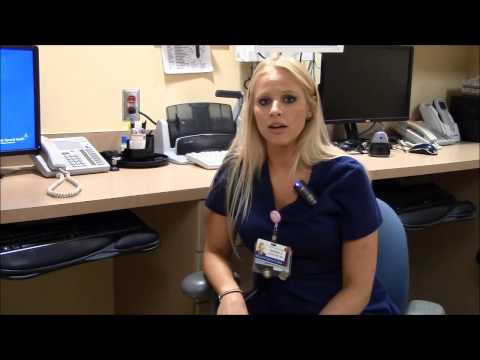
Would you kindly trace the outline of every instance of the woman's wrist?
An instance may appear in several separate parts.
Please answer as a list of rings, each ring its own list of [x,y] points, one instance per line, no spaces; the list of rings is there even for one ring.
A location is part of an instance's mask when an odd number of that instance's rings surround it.
[[[219,302],[221,302],[223,298],[232,294],[240,294],[243,298],[243,290],[239,288],[235,288],[227,290],[226,290],[219,294],[218,299]]]

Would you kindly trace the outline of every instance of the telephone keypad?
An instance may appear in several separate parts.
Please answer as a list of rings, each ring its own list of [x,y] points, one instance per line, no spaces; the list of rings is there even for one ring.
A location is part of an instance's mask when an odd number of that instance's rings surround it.
[[[76,168],[81,167],[85,167],[85,163],[82,160],[78,155],[68,153],[64,153],[64,155],[67,160],[72,167]]]

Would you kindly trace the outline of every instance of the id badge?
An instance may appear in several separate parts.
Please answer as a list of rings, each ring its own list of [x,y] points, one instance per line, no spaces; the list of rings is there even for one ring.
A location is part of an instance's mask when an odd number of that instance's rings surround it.
[[[253,267],[253,271],[257,273],[261,273],[265,278],[269,278],[273,276],[277,276],[282,280],[286,280],[290,274],[292,254],[292,250],[290,247],[273,242],[258,238],[255,245],[255,249]]]

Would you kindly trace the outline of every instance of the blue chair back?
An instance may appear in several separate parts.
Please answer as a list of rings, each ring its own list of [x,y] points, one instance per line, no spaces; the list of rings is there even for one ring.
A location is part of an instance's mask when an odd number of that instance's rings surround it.
[[[392,299],[400,309],[401,313],[405,313],[408,305],[409,295],[409,262],[407,236],[403,225],[398,216],[392,208],[382,200],[377,199],[378,204],[383,218],[383,222],[379,229],[379,244],[376,275],[384,286]]]

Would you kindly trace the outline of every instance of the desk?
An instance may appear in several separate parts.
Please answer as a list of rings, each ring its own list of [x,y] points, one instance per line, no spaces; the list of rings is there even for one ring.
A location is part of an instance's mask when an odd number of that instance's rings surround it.
[[[118,172],[84,175],[77,177],[83,189],[78,196],[68,199],[56,199],[46,196],[46,190],[53,180],[31,173],[6,177],[1,180],[0,189],[1,203],[0,214],[1,224],[43,219],[128,208],[134,210],[147,223],[160,233],[161,247],[153,253],[135,254],[95,263],[82,265],[23,281],[0,281],[0,313],[37,312],[77,312],[74,305],[57,310],[45,304],[51,304],[51,299],[44,299],[41,305],[29,307],[32,297],[41,293],[42,286],[71,284],[73,279],[82,279],[84,274],[91,291],[99,292],[103,285],[103,301],[87,301],[88,306],[78,306],[78,313],[189,313],[193,309],[191,302],[179,293],[179,284],[184,275],[199,268],[202,248],[203,199],[206,195],[215,172],[190,165],[171,165],[150,169],[122,169]],[[352,155],[367,168],[372,180],[403,177],[431,176],[443,185],[460,200],[469,199],[478,206],[478,195],[480,159],[480,143],[462,143],[443,147],[437,156],[430,156],[406,153],[396,149],[389,158],[375,158],[364,155]],[[461,251],[465,257],[474,245],[473,259],[478,248],[478,218],[469,222],[467,239],[470,248]],[[475,273],[473,281],[477,283],[477,295],[469,295],[472,304],[476,304],[475,312],[479,312],[478,279],[478,267],[470,266],[468,270]],[[447,232],[451,234],[460,227],[464,232],[465,222],[463,226],[451,224]],[[91,306],[102,303],[96,312]],[[63,292],[55,291],[56,295],[62,298]],[[473,311],[470,305],[466,312]],[[79,296],[75,291],[72,297]]]

